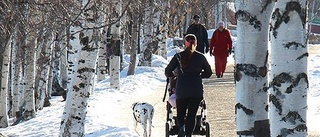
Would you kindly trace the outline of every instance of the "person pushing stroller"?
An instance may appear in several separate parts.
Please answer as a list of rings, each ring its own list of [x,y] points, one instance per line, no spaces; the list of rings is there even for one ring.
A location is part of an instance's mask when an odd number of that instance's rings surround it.
[[[204,93],[203,87],[202,78],[209,78],[212,74],[211,67],[208,62],[204,55],[198,51],[196,51],[197,43],[197,39],[195,35],[191,34],[187,34],[184,38],[184,51],[179,53],[175,54],[165,69],[165,73],[166,77],[171,77],[177,75],[176,87],[175,91],[176,97],[177,121],[178,119],[179,130],[178,137],[191,137],[193,131],[195,126],[195,121],[198,108],[200,103],[203,99],[203,91]],[[172,73],[177,67],[177,74]]]

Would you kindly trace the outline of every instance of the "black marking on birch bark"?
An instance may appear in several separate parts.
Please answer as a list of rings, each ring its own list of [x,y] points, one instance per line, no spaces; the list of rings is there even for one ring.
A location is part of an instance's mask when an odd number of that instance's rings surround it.
[[[241,21],[246,22],[248,21],[249,24],[253,26],[253,27],[259,31],[261,31],[261,27],[262,25],[260,21],[258,20],[256,16],[252,16],[249,12],[241,10],[238,10],[236,13],[236,19]]]
[[[236,81],[240,81],[242,79],[242,75],[239,69],[236,69],[239,67],[236,67],[240,64],[237,64],[235,68],[235,75],[234,76]]]
[[[302,8],[302,6],[299,2],[295,1],[290,1],[292,2],[288,2],[286,6],[286,10],[288,13],[285,14],[289,14],[289,12],[293,11],[295,11],[299,13],[302,24],[302,27],[304,27],[306,23],[306,9],[304,8]]]
[[[80,43],[83,45],[88,45],[89,43],[89,37],[87,36],[83,37],[80,37]]]
[[[303,73],[298,74],[297,78],[294,79],[294,78],[287,73],[282,73],[276,76],[275,77],[271,83],[271,85],[269,85],[275,89],[279,89],[276,87],[281,87],[281,84],[284,83],[291,83],[291,85],[287,87],[286,91],[284,92],[287,93],[292,93],[292,89],[295,87],[297,87],[301,79],[305,79],[305,81],[307,84],[308,87],[308,78],[307,74]]]
[[[95,69],[91,68],[82,68],[77,71],[80,75],[81,74],[85,72],[89,72],[94,73],[95,71]]]
[[[80,90],[80,88],[76,86],[73,86],[74,91],[76,92]]]
[[[272,102],[274,105],[276,109],[278,109],[279,112],[278,113],[280,116],[282,113],[282,105],[279,100],[275,95],[271,94],[269,96],[269,102]]]
[[[90,52],[91,51],[92,52],[98,49],[98,48],[91,45],[91,47],[88,43],[86,46],[85,44],[83,48],[82,46],[82,50],[89,51]]]
[[[262,89],[264,92],[268,92],[269,87],[265,85],[267,84],[265,83]]]
[[[271,28],[273,32],[273,36],[276,38],[277,38],[278,32],[276,31],[279,27],[282,21],[280,20],[281,18],[281,14],[279,8],[276,8],[272,14],[272,17],[271,17],[274,21],[275,19],[275,22],[273,26],[271,24],[270,30]]]
[[[235,105],[236,111],[236,113],[235,111],[236,114],[238,109],[242,109],[247,115],[252,115],[253,114],[253,110],[251,110],[247,108],[240,103],[238,103]]]
[[[289,13],[293,11],[299,12],[298,13],[302,22],[302,27],[304,27],[306,23],[306,13],[305,9],[302,8],[299,2],[291,1],[286,4],[285,11],[281,15],[279,8],[275,9],[275,10],[272,15],[272,19],[275,20],[276,20],[274,26],[271,27],[273,31],[273,35],[276,39],[278,34],[277,30],[282,22],[287,23],[291,20],[290,19]]]
[[[262,12],[265,11],[269,4],[270,5],[272,2],[273,1],[275,0],[267,0],[263,6],[262,11],[261,9],[260,13],[264,13]]]
[[[298,86],[299,83],[301,79],[305,79],[306,84],[307,82],[307,88],[309,84],[308,85],[309,81],[308,83],[308,77],[306,73],[300,73],[295,80],[293,84],[296,86]]]
[[[291,47],[296,50],[297,50],[298,47],[306,48],[306,45],[292,41],[293,42],[289,42],[283,46],[286,47],[284,48],[290,49]]]
[[[301,124],[296,127],[292,129],[282,128],[280,133],[281,134],[276,137],[287,137],[289,135],[294,133],[295,131],[300,132],[306,132],[307,130],[307,126],[305,124]]]
[[[77,62],[81,63],[85,63],[85,60],[81,59]]]
[[[71,116],[72,118],[77,120],[81,120],[82,119],[78,116]]]
[[[281,121],[288,122],[291,124],[295,125],[296,124],[296,120],[302,123],[306,123],[302,118],[297,111],[290,111],[286,116],[281,119]]]
[[[308,53],[304,53],[304,54],[300,56],[295,60],[300,60],[305,57],[308,57]]]
[[[241,70],[245,75],[247,75],[253,77],[265,77],[267,73],[267,68],[266,66],[258,67],[253,64],[237,64],[236,67],[236,73],[240,73]],[[240,76],[238,77],[238,75],[236,81],[237,79],[237,82],[239,77],[239,81],[241,78]]]
[[[84,83],[80,83],[79,86],[80,88],[84,88],[86,84]]]
[[[287,73],[284,72],[274,77],[273,81],[271,82],[271,86],[274,86],[281,87],[281,83],[285,83],[286,82],[291,83],[293,82],[292,77],[293,76],[291,76]]]

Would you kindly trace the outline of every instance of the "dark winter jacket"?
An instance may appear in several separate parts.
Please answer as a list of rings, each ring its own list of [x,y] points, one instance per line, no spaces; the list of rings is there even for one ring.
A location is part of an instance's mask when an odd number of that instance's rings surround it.
[[[209,64],[207,60],[203,54],[197,51],[193,52],[193,54],[188,66],[183,69],[181,69],[180,65],[179,60],[181,61],[185,56],[186,53],[187,55],[187,51],[183,51],[181,52],[176,54],[169,63],[165,69],[165,76],[170,77],[174,76],[173,71],[177,68],[178,71],[176,85],[176,97],[177,99],[182,98],[187,98],[192,97],[199,98],[203,98],[203,91],[204,93],[203,87],[202,78],[209,78],[212,74],[211,66]]]
[[[209,51],[209,47],[208,36],[206,28],[201,24],[191,24],[188,28],[186,34],[192,34],[196,35],[197,39],[197,46],[196,50],[202,53],[204,53],[205,50]]]
[[[228,51],[232,49],[232,41],[230,33],[227,29],[223,29],[221,32],[219,29],[216,29],[213,34],[210,43],[210,52],[213,53],[214,56],[224,57],[228,57],[229,53],[230,52]]]

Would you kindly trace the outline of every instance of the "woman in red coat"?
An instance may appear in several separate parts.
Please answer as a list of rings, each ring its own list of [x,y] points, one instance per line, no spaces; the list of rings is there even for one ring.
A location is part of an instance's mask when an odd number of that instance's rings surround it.
[[[232,46],[232,42],[230,32],[225,28],[224,27],[224,21],[223,23],[222,21],[218,23],[218,29],[215,30],[212,36],[210,43],[210,55],[214,55],[215,59],[215,70],[217,78],[222,78],[226,68],[227,58],[231,52]]]

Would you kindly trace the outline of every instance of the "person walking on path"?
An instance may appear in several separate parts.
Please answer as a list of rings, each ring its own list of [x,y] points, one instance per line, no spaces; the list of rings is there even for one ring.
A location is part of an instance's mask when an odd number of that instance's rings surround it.
[[[184,39],[184,46],[185,50],[179,53],[175,54],[165,69],[165,73],[166,77],[171,77],[175,75],[177,76],[176,87],[176,101],[177,115],[178,125],[180,129],[177,137],[191,137],[195,126],[195,120],[196,116],[200,103],[203,99],[204,89],[202,81],[202,78],[209,78],[212,74],[211,66],[209,64],[205,56],[201,53],[195,50],[197,46],[197,40],[195,35],[191,34],[187,34]],[[175,70],[177,70],[176,73],[178,74],[174,74]]]
[[[231,52],[233,46],[232,45],[232,41],[230,33],[225,27],[224,29],[224,21],[223,23],[222,21],[218,23],[218,29],[215,30],[212,36],[210,43],[210,56],[212,56],[213,55],[215,59],[215,70],[217,78],[222,78],[225,71],[227,62],[227,58]]]
[[[208,53],[209,51],[209,46],[207,30],[201,23],[200,25],[200,16],[198,15],[194,15],[193,20],[193,24],[190,25],[187,30],[186,34],[194,34],[196,36],[197,40],[197,46],[196,50],[202,53]]]

